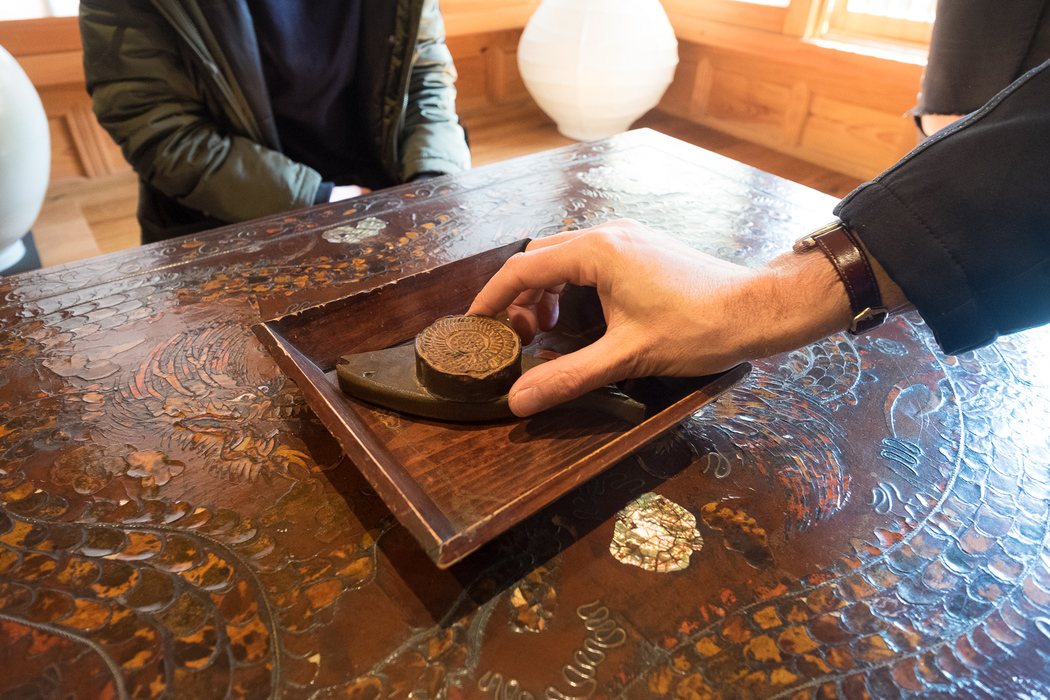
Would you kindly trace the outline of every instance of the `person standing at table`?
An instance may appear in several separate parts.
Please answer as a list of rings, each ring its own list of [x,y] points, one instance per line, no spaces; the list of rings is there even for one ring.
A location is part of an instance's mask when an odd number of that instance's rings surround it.
[[[989,0],[938,0],[929,53],[918,102],[913,112],[923,136],[929,136],[979,108],[996,94],[1022,75],[1050,58],[1050,0],[1011,0],[1007,2],[993,2]]]
[[[360,192],[470,168],[470,153],[455,111],[455,69],[444,39],[444,26],[436,0],[239,0],[211,3],[187,0],[82,0],[79,8],[86,80],[96,115],[140,177],[138,216],[144,243],[353,196]]]
[[[895,311],[917,308],[945,353],[954,354],[978,348],[1005,334],[1050,323],[1050,63],[1030,71],[958,124],[929,138],[885,172],[846,196],[834,210],[841,221],[819,236],[802,236],[794,249],[755,270],[708,256],[632,221],[614,221],[583,231],[562,233],[532,242],[526,252],[512,257],[479,293],[468,312],[492,316],[506,308],[524,343],[557,320],[557,294],[566,282],[597,287],[608,329],[597,342],[527,371],[509,391],[510,409],[519,416],[529,415],[611,382],[648,375],[699,376],[724,370],[742,361],[792,350],[841,330],[866,333]]]

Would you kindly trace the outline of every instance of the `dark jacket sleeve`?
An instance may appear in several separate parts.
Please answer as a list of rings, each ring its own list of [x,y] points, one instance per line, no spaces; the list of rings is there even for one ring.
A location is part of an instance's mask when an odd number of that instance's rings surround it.
[[[1049,61],[1023,76],[976,112],[930,138],[881,175],[848,195],[836,208],[836,213],[859,237],[920,312],[946,353],[959,353],[990,343],[999,335],[1050,322],[1050,65]]]
[[[174,30],[151,3],[140,0],[84,0],[80,5],[80,22],[87,87],[99,122],[119,144],[126,159],[145,182],[184,205],[229,223],[312,205],[321,182],[320,173],[254,141],[221,119],[221,101],[208,89],[208,67],[219,73],[214,64],[196,65],[189,64]]]
[[[939,0],[918,106],[914,111],[918,114],[967,114],[979,108],[1024,73],[1050,58],[1050,0],[1010,0],[1004,3],[985,0]]]

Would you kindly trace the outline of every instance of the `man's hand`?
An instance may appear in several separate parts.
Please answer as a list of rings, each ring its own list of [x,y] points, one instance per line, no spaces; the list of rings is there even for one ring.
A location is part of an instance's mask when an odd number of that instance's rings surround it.
[[[742,361],[795,348],[847,327],[851,319],[848,297],[831,264],[820,251],[786,254],[762,268],[750,269],[706,255],[633,221],[619,220],[581,231],[563,233],[532,242],[527,251],[510,259],[477,296],[468,313],[492,316],[505,309],[525,344],[540,330],[549,330],[557,320],[557,297],[565,283],[596,287],[608,325],[605,335],[593,344],[532,369],[520,378],[509,392],[512,412],[524,417],[609,383],[640,376],[698,376],[725,370]]]
[[[336,202],[362,195],[371,191],[370,189],[354,185],[349,185],[345,186],[334,186],[328,202]]]

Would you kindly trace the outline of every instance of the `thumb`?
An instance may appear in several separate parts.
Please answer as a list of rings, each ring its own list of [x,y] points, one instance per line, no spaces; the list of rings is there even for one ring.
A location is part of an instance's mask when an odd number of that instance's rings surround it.
[[[597,341],[576,351],[542,364],[526,372],[512,387],[509,394],[509,404],[513,413],[521,417],[525,417],[572,399],[605,385],[627,377],[630,355],[620,349],[620,345],[608,333]]]

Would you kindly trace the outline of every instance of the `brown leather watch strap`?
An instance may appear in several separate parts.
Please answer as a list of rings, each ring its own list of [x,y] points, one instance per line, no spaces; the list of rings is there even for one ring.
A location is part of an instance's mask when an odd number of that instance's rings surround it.
[[[836,221],[796,241],[793,248],[796,252],[803,252],[818,246],[832,263],[844,285],[850,300],[853,320],[848,332],[856,335],[868,331],[884,323],[889,311],[884,307],[876,278],[866,255],[853,234],[841,221]]]

